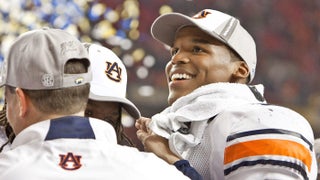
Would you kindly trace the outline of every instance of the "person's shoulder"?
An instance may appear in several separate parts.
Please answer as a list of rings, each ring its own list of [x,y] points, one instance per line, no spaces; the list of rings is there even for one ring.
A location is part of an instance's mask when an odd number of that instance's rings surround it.
[[[28,161],[29,156],[35,152],[31,151],[28,151],[28,149],[18,148],[14,149],[9,149],[0,153],[0,169],[1,175],[6,174],[4,173],[10,170],[15,169],[20,166],[27,161]]]
[[[96,138],[98,139],[102,139],[106,140],[110,143],[115,144],[117,143],[116,133],[115,130],[111,124],[102,120],[90,117],[89,119],[90,123],[91,126],[94,132]]]
[[[283,122],[288,121],[294,120],[298,121],[305,122],[306,120],[301,114],[287,107],[272,104],[258,103],[254,103],[250,104],[246,104],[232,107],[224,110],[220,112],[217,116],[224,115],[232,116],[236,116],[238,120],[239,119],[247,119],[252,117],[252,118],[256,119],[256,117],[264,117],[268,119],[272,119],[275,118],[280,119],[277,117],[282,117],[281,121]]]
[[[189,179],[174,166],[169,164],[162,159],[161,159],[154,154],[149,152],[145,152],[141,151],[134,147],[125,146],[121,145],[112,146],[112,151],[107,153],[113,159],[116,164],[126,166],[130,166],[131,169],[130,172],[135,172],[135,174],[139,174],[143,173],[142,179],[147,177],[153,179]]]
[[[284,130],[284,131],[298,133],[304,135],[308,139],[313,139],[313,131],[311,127],[309,122],[301,115],[295,111],[291,109],[284,107],[275,105],[267,104],[251,104],[243,106],[238,106],[228,109],[226,109],[218,114],[213,121],[216,123],[211,123],[210,128],[215,128],[219,125],[218,129],[223,129],[227,136],[227,134],[239,132],[249,132],[263,129],[267,129]]]
[[[103,120],[91,117],[89,117],[89,120],[92,127],[97,127],[104,128],[108,130],[113,130],[114,132],[114,130],[113,126],[109,123]]]

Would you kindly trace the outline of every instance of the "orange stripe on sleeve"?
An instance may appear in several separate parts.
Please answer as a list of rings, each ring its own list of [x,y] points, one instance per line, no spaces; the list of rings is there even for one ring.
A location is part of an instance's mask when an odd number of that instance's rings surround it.
[[[256,140],[240,143],[235,144],[230,146],[225,149],[224,164],[227,164],[233,161],[243,158],[252,156],[267,155],[276,155],[287,156],[295,158],[301,161],[308,167],[309,172],[311,168],[312,159],[311,155],[308,149],[301,144],[293,141],[284,140],[268,139],[264,139],[262,140]]]

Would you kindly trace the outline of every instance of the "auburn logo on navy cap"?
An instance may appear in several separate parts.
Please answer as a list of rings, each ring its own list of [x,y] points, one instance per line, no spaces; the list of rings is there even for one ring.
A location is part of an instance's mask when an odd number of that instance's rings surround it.
[[[79,169],[82,165],[80,161],[81,160],[81,156],[79,155],[75,155],[71,152],[68,152],[66,155],[62,154],[58,155],[60,156],[60,162],[59,164],[63,169],[68,170],[75,170]]]
[[[204,18],[209,14],[210,14],[212,13],[204,10],[200,12],[193,16],[194,19],[199,19]]]
[[[113,62],[113,63],[107,61],[106,63],[107,65],[105,72],[108,78],[114,81],[119,82],[121,81],[122,70],[119,66],[117,62]]]

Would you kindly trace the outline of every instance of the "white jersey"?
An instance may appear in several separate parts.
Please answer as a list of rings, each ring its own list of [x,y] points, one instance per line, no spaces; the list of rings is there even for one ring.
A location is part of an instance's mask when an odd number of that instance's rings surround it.
[[[65,179],[72,180],[86,180],[90,179],[94,180],[119,179],[123,180],[142,179],[148,180],[153,179],[189,179],[176,169],[176,167],[168,164],[151,153],[140,152],[135,148],[117,145],[115,132],[112,126],[105,122],[97,119],[72,116],[68,116],[59,119],[42,121],[27,128],[17,135],[11,146],[11,150],[9,150],[0,154],[0,179],[17,180],[25,179],[40,180],[44,179],[49,180]]]
[[[277,179],[281,180],[306,179],[315,180],[317,175],[317,168],[314,150],[314,139],[313,132],[307,120],[297,113],[287,108],[267,104],[262,95],[256,90],[260,88],[237,84],[219,83],[205,86],[195,91],[189,95],[178,99],[174,104],[159,115],[154,116],[150,127],[158,134],[168,138],[171,149],[183,158],[187,159],[194,168],[202,175],[205,180],[221,180],[225,179],[232,180],[248,180]],[[167,123],[163,120],[167,116],[171,123]],[[166,135],[166,132],[170,132],[170,136]],[[164,129],[170,127],[170,131]],[[187,122],[192,123],[186,126]],[[179,123],[182,124],[179,130]]]

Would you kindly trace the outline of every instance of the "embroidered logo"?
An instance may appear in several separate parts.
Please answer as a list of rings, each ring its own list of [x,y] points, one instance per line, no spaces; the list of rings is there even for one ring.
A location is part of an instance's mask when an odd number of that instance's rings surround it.
[[[54,86],[54,75],[52,74],[45,74],[43,75],[42,76],[42,77],[41,81],[43,86],[46,87],[50,87]]]
[[[60,45],[61,50],[61,54],[67,56],[67,54],[74,53],[78,50],[78,43],[74,41],[69,41],[65,42],[61,44]]]
[[[60,157],[60,162],[59,164],[63,169],[68,170],[75,170],[79,169],[82,165],[80,161],[81,157],[80,155],[74,155],[73,153],[69,152],[65,155],[61,154],[59,155]]]
[[[205,11],[202,11],[192,17],[195,19],[199,19],[204,18],[209,14],[211,14],[211,13],[204,10]]]
[[[119,66],[117,62],[112,62],[114,63],[109,62],[105,62],[107,63],[107,67],[105,71],[106,74],[108,78],[109,78],[114,81],[119,82],[120,82],[122,78],[121,79],[122,75],[121,77],[122,70]]]

